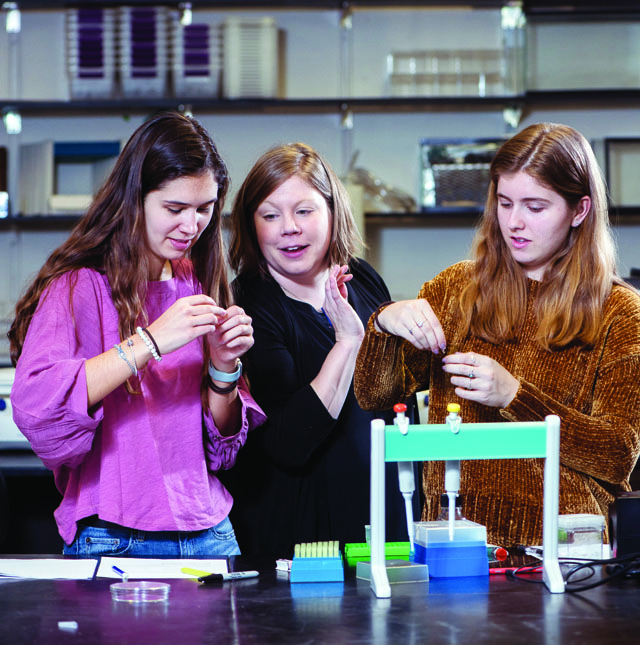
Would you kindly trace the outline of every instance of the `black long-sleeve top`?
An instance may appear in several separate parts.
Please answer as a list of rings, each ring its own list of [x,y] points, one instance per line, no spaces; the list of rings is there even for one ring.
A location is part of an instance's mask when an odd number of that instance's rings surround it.
[[[264,425],[250,433],[233,469],[222,476],[234,499],[231,517],[243,554],[290,557],[296,543],[335,540],[342,542],[365,542],[365,525],[369,524],[370,456],[370,425],[372,419],[383,417],[390,424],[394,413],[364,412],[358,404],[351,387],[338,418],[333,419],[310,384],[319,372],[327,355],[335,343],[335,334],[327,317],[308,304],[289,298],[272,278],[240,276],[233,283],[237,303],[252,317],[255,343],[244,359],[251,392],[268,417]],[[388,289],[380,276],[363,259],[351,263],[352,280],[348,283],[349,301],[365,325],[372,312],[383,302],[390,299]],[[408,540],[403,500],[398,488],[397,466],[390,463],[387,467],[387,541]]]

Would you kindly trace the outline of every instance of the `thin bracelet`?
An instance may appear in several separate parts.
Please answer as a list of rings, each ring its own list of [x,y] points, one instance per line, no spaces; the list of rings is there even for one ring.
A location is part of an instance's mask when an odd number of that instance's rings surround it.
[[[373,315],[373,322],[381,332],[388,335],[392,335],[386,328],[382,326],[378,319],[379,315],[385,307],[389,305],[394,304],[394,301],[386,301],[381,304],[376,310]]]
[[[234,391],[235,388],[237,387],[238,381],[235,381],[228,385],[229,386],[221,387],[214,383],[210,376],[208,376],[208,387],[214,392],[218,394],[228,394]]]
[[[133,348],[134,347],[134,343],[131,337],[130,336],[127,340],[127,344],[130,349],[132,360],[132,362],[135,368],[135,374],[133,375],[137,376],[138,372],[137,363],[135,355]]]
[[[151,341],[159,357],[163,357],[156,342],[154,338],[147,328],[144,328],[143,330]]]
[[[151,341],[143,329],[139,325],[136,329],[136,331],[147,347],[155,360],[159,362],[163,359],[158,353],[155,346]]]
[[[121,359],[126,363],[130,370],[133,376],[137,376],[137,366],[129,361],[124,352],[120,344],[115,344],[113,349],[116,349],[118,356]]]

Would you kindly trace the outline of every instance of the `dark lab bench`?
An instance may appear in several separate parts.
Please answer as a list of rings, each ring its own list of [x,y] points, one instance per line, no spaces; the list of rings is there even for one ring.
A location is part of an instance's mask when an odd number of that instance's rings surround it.
[[[472,643],[544,644],[637,643],[640,630],[640,589],[636,580],[626,579],[576,594],[552,594],[542,585],[494,576],[451,584],[451,580],[393,585],[391,599],[376,599],[365,581],[356,580],[350,568],[345,583],[290,583],[284,574],[276,574],[273,562],[256,564],[236,557],[231,563],[234,569],[259,568],[262,574],[257,578],[217,585],[201,585],[191,580],[170,580],[171,588],[168,602],[130,605],[111,600],[109,587],[115,580],[103,579],[76,581],[0,581],[0,642],[16,644],[47,643],[151,643],[155,645],[184,643],[249,644],[377,644]],[[77,621],[77,631],[60,630],[58,621]]]

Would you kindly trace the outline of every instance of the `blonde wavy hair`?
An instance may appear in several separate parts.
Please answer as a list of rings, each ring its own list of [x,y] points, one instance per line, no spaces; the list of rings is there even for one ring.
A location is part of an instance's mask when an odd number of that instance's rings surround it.
[[[490,342],[499,343],[515,338],[525,319],[528,285],[526,272],[513,258],[501,233],[497,215],[497,187],[500,176],[522,171],[561,196],[570,208],[575,208],[583,196],[591,197],[591,208],[580,226],[571,227],[565,244],[551,260],[541,282],[535,304],[535,313],[538,323],[537,342],[548,351],[576,344],[586,346],[592,345],[598,335],[604,303],[614,284],[624,284],[616,274],[616,252],[609,224],[605,183],[591,147],[584,136],[569,126],[549,123],[541,123],[527,127],[503,144],[492,161],[490,172],[491,179],[485,210],[473,243],[474,275],[460,295],[460,305],[469,332]]]

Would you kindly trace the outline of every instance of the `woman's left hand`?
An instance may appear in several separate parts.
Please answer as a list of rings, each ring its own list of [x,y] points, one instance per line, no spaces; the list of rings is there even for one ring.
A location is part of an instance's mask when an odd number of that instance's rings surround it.
[[[246,353],[254,343],[252,321],[240,306],[234,305],[226,310],[226,315],[220,318],[214,331],[209,333],[207,337],[210,349],[211,359],[217,370],[228,372],[232,372],[236,369],[237,359]]]
[[[521,383],[509,372],[496,361],[490,357],[470,352],[468,353],[457,352],[443,358],[443,370],[451,375],[451,383],[456,386],[455,393],[462,398],[478,402],[491,407],[506,408],[513,399]]]

